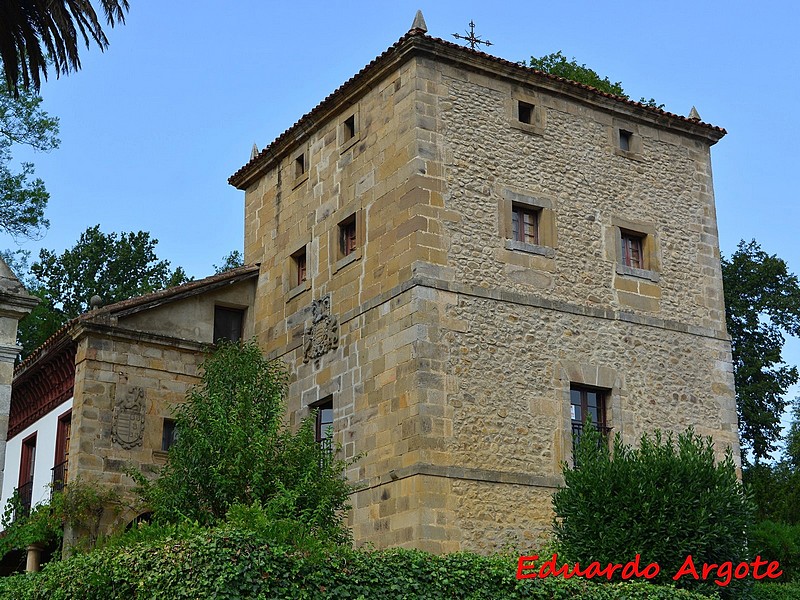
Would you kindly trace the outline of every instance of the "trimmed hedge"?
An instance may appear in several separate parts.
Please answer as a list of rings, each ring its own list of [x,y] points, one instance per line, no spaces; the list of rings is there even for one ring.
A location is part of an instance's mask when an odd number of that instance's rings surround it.
[[[753,586],[753,600],[797,600],[800,596],[800,583],[759,583]]]
[[[654,583],[669,584],[690,554],[696,565],[748,562],[749,557],[744,532],[752,521],[753,508],[737,476],[732,454],[728,451],[723,460],[716,461],[712,439],[696,435],[691,428],[675,437],[672,432],[643,435],[637,448],[623,443],[618,433],[615,438],[612,453],[595,427],[586,427],[576,448],[576,468],[564,467],[565,486],[553,495],[553,506],[558,520],[555,527],[556,541],[566,559],[584,564],[597,560],[600,564],[624,564],[640,552],[643,564],[657,563],[661,570]],[[678,582],[679,587],[702,593],[717,593],[724,598],[738,600],[745,597],[753,580],[733,580],[725,587],[683,576]]]
[[[274,544],[252,532],[227,526],[216,529],[199,529],[143,540],[129,546],[110,547],[49,564],[38,574],[14,576],[0,580],[0,597],[22,600],[56,600],[65,599],[100,600],[161,599],[170,600],[210,598],[230,600],[246,598],[280,599],[432,599],[568,599],[605,600],[628,599],[698,600],[708,597],[673,588],[656,586],[646,582],[602,583],[580,579],[540,579],[516,580],[516,557],[486,556],[464,553],[439,556],[413,550],[393,550],[370,552],[335,547],[324,550],[302,550],[287,544]]]

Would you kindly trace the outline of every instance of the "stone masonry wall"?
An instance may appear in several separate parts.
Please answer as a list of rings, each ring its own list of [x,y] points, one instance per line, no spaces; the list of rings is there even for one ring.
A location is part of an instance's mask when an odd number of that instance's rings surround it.
[[[187,342],[169,344],[148,339],[147,334],[132,335],[92,332],[80,339],[77,350],[68,483],[74,481],[79,471],[82,481],[98,482],[124,493],[133,486],[133,481],[123,472],[130,466],[153,473],[166,461],[166,453],[162,452],[163,418],[173,418],[173,406],[184,401],[188,388],[198,381],[198,366],[202,359],[201,345]],[[113,438],[115,433],[114,412],[138,388],[144,389],[143,402],[144,429],[138,442],[126,448]],[[127,500],[115,520],[123,525],[137,515],[135,508]],[[107,513],[107,525],[111,525],[112,513]]]
[[[289,418],[294,425],[324,398],[333,400],[335,437],[347,459],[359,457],[347,474],[361,489],[354,495],[350,521],[356,542],[385,546],[411,546],[439,552],[462,549],[495,550],[506,544],[534,546],[551,527],[550,493],[562,483],[559,464],[571,456],[569,397],[570,382],[608,389],[608,422],[629,441],[657,427],[681,430],[688,424],[738,453],[730,348],[726,337],[708,141],[652,124],[635,109],[611,100],[568,100],[554,83],[535,87],[419,55],[408,59],[341,101],[340,112],[312,124],[274,159],[270,170],[246,191],[245,260],[262,263],[255,303],[255,331],[268,356],[284,360],[290,369]],[[540,206],[551,223],[540,248],[520,248],[509,243],[510,209],[517,200]],[[328,297],[337,340],[328,351],[306,361],[313,302]],[[620,268],[616,237],[629,228],[647,236],[648,268],[635,274]],[[338,225],[352,217],[357,224],[357,252],[347,258],[337,254]],[[536,106],[537,124],[521,128],[511,121],[517,97]],[[308,279],[298,286],[292,260],[305,249]],[[342,143],[342,122],[356,114],[357,139]],[[632,151],[620,152],[616,136],[621,128],[632,133]],[[298,174],[297,158],[301,153],[307,172]]]
[[[438,518],[448,521],[448,537],[459,539],[461,548],[490,550],[539,538],[550,530],[549,493],[560,484],[560,463],[571,456],[569,384],[588,385],[608,390],[606,423],[628,443],[657,428],[680,431],[692,424],[698,433],[713,436],[720,454],[730,446],[738,460],[738,441],[730,349],[726,333],[708,142],[645,125],[634,114],[620,115],[563,98],[551,90],[531,87],[422,59],[416,72],[427,80],[425,101],[437,116],[436,131],[445,180],[445,209],[458,216],[442,222],[441,240],[448,257],[447,267],[425,283],[440,290],[433,300],[442,306],[437,354],[446,361],[446,414],[452,430],[436,460],[451,480],[451,512]],[[511,201],[527,199],[552,212],[555,229],[541,247],[523,252],[508,243]],[[633,228],[649,237],[652,273],[620,273],[619,228]],[[521,99],[540,110],[536,129],[514,123],[513,103]],[[635,134],[636,153],[620,152],[616,136],[620,127]]]
[[[414,465],[430,462],[429,454],[440,450],[442,437],[451,435],[442,416],[445,398],[442,360],[431,354],[432,340],[438,337],[437,315],[428,310],[425,292],[408,284],[421,265],[442,265],[447,260],[438,240],[442,220],[449,217],[443,207],[441,165],[432,151],[434,118],[420,106],[416,61],[408,61],[343,104],[341,111],[298,141],[246,195],[245,261],[262,263],[255,304],[255,331],[268,356],[284,359],[293,375],[289,391],[289,420],[295,424],[310,413],[310,405],[333,396],[335,439],[342,444],[344,459],[362,455],[347,474],[364,488],[354,496],[351,520],[356,541],[381,547],[399,545],[422,547],[437,551],[457,550],[458,543],[431,529],[427,513],[446,496],[439,487],[447,482],[435,476],[424,480]],[[304,332],[311,322],[311,304],[327,296],[338,323],[336,347],[322,356],[304,363]],[[358,230],[358,250],[346,259],[337,255],[338,224],[355,214]],[[306,252],[308,275],[305,285],[296,286],[291,257],[304,248]],[[355,114],[358,129],[355,141],[342,142],[342,121]],[[306,151],[307,177],[295,173],[297,154]]]

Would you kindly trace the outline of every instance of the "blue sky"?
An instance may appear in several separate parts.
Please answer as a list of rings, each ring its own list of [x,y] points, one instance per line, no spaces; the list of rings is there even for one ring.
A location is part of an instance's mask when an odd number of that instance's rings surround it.
[[[109,31],[110,48],[103,54],[96,47],[82,53],[82,71],[43,84],[44,107],[61,119],[61,149],[32,157],[52,196],[47,213],[52,227],[41,241],[22,244],[36,255],[40,246],[60,251],[73,245],[84,228],[99,223],[105,232],[146,230],[159,240],[158,254],[197,278],[210,274],[226,253],[243,245],[243,193],[227,185],[227,177],[247,161],[254,141],[262,148],[408,30],[418,7],[424,12],[430,34],[450,40],[474,19],[477,33],[493,42],[490,53],[516,62],[559,50],[622,83],[632,98],[654,97],[670,111],[686,115],[694,104],[704,121],[727,128],[728,134],[711,150],[722,252],[730,254],[740,239],[757,239],[767,251],[783,257],[794,271],[800,271],[800,247],[796,242],[800,209],[792,182],[799,157],[800,122],[794,100],[800,96],[798,82],[800,5],[794,2],[686,1],[441,2],[291,2],[184,0],[132,0],[126,25]],[[800,344],[790,343],[788,358],[800,363]]]

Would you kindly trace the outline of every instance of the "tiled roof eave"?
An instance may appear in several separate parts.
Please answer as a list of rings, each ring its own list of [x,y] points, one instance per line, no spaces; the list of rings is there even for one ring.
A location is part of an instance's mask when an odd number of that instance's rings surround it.
[[[182,299],[189,295],[202,293],[225,284],[233,284],[259,275],[259,263],[240,267],[205,278],[118,302],[85,313],[68,321],[19,364],[15,368],[14,373],[15,381],[25,373],[31,369],[50,353],[60,351],[63,345],[73,339],[78,324],[113,317],[123,316],[139,310],[144,310],[170,301]]]
[[[531,83],[531,77],[536,79],[536,84],[553,92],[617,113],[621,112],[646,122],[704,139],[712,145],[727,133],[724,129],[650,106],[582,84],[437,38],[426,35],[418,30],[412,30],[338,88],[284,132],[229,178],[229,183],[242,190],[246,189],[318,124],[325,122],[371,83],[412,56],[421,53],[479,70]]]

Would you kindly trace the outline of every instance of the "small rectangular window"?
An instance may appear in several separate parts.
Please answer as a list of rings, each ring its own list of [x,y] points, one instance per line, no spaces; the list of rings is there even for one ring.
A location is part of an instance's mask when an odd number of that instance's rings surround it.
[[[300,178],[304,173],[305,175],[307,166],[305,153],[302,153],[295,158],[294,166],[295,170],[295,178]]]
[[[607,426],[606,415],[606,391],[593,388],[572,385],[570,389],[570,400],[571,426],[573,441],[577,444],[586,425],[590,422],[593,427],[599,430],[602,434],[607,435],[610,430]]]
[[[639,269],[646,269],[643,252],[643,244],[644,236],[640,234],[623,231],[621,233],[621,254],[622,264],[629,267]]]
[[[20,467],[17,492],[19,497],[23,514],[29,515],[32,503],[34,478],[36,457],[37,434],[35,433],[24,439],[22,443]]]
[[[521,206],[516,204],[512,206],[512,231],[514,240],[521,242],[538,245],[539,243],[539,220],[540,210],[533,209],[529,207]]]
[[[244,310],[221,307],[215,307],[214,322],[214,343],[224,340],[235,342],[240,341],[242,337]]]
[[[67,481],[70,450],[71,426],[71,410],[59,417],[57,426],[56,439],[56,449],[54,466],[52,470],[52,491],[57,492],[63,490]]]
[[[175,442],[178,434],[176,427],[176,420],[166,418],[163,420],[162,441],[161,451],[168,451]]]
[[[295,279],[294,283],[296,287],[305,283],[307,278],[307,267],[306,250],[304,246],[302,249],[295,253],[292,257],[294,265]]]
[[[311,407],[316,410],[315,438],[317,442],[327,450],[332,450],[332,444],[333,410],[332,398],[328,398]]]
[[[339,244],[342,257],[348,256],[356,250],[357,246],[357,238],[356,215],[352,215],[351,217],[339,224]]]
[[[352,115],[343,121],[343,141],[346,142],[355,137],[356,132],[355,119],[355,115]]]
[[[523,123],[528,124],[533,124],[534,105],[522,101],[518,101],[518,120]]]
[[[620,149],[627,152],[631,150],[631,145],[632,133],[626,130],[620,129],[619,132],[619,145]]]

